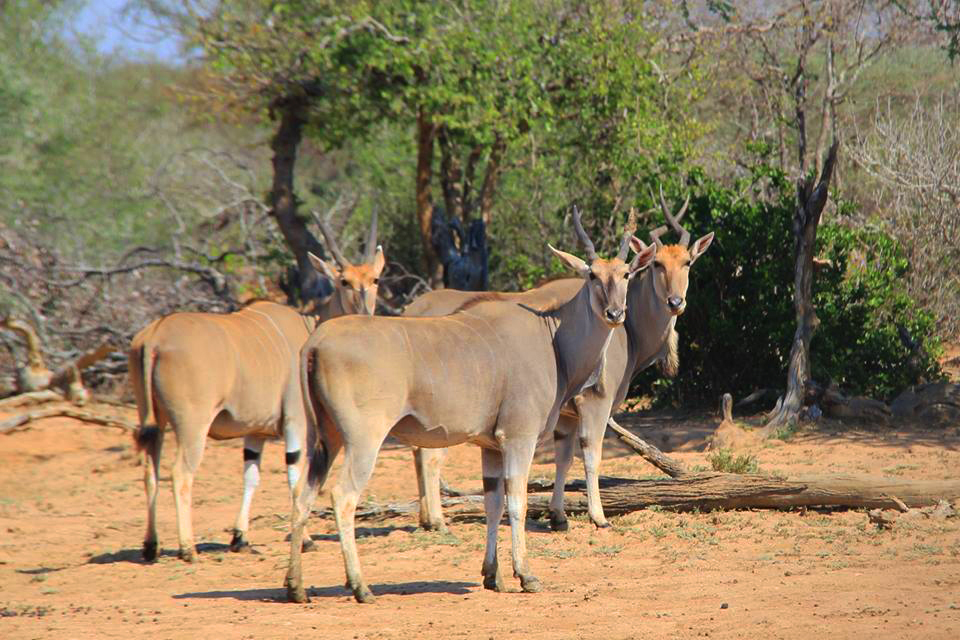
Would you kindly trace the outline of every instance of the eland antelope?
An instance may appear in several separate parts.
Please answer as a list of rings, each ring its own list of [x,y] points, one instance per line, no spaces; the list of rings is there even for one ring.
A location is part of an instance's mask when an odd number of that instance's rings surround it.
[[[243,437],[243,496],[230,547],[236,551],[248,546],[249,507],[260,480],[260,459],[265,440],[284,438],[288,483],[292,492],[306,462],[301,453],[307,435],[299,373],[299,350],[317,324],[344,314],[374,314],[379,276],[385,264],[382,248],[376,245],[376,216],[372,222],[364,264],[353,265],[342,256],[329,229],[315,215],[336,265],[309,254],[311,264],[333,282],[333,292],[317,302],[309,313],[302,314],[287,306],[265,301],[255,302],[232,314],[179,312],[154,321],[135,336],[129,350],[129,370],[141,423],[135,439],[146,455],[144,480],[148,509],[147,525],[142,557],[151,562],[157,555],[156,507],[159,463],[165,426],[170,425],[177,439],[177,451],[172,473],[177,519],[180,558],[190,562],[196,561],[191,515],[192,484],[204,451],[206,438],[226,439]]]
[[[497,530],[504,509],[504,490],[511,529],[513,571],[525,592],[540,591],[540,583],[528,567],[525,542],[526,488],[530,465],[539,437],[553,432],[561,407],[578,393],[597,368],[614,329],[624,322],[628,281],[652,261],[657,247],[648,247],[626,264],[632,229],[625,232],[619,254],[612,260],[599,259],[575,209],[573,223],[587,250],[590,262],[550,247],[553,253],[583,277],[578,293],[569,301],[542,309],[496,300],[475,299],[450,316],[429,318],[345,317],[322,324],[301,349],[301,385],[311,434],[319,434],[319,441],[308,439],[309,471],[301,477],[294,495],[290,562],[286,579],[288,597],[295,602],[307,601],[302,579],[301,541],[311,505],[341,447],[345,458],[331,495],[349,587],[359,602],[371,602],[375,598],[362,577],[355,543],[354,516],[359,495],[369,481],[382,443],[389,434],[413,446],[435,448],[470,442],[481,446],[487,544],[482,570],[484,588],[503,591],[504,585],[497,563]]]
[[[601,528],[609,526],[604,514],[599,493],[599,471],[604,433],[611,414],[625,399],[633,376],[658,360],[665,374],[675,376],[678,366],[676,319],[685,310],[690,266],[709,248],[714,236],[711,231],[690,245],[690,233],[679,224],[689,204],[689,197],[675,216],[671,212],[660,190],[660,206],[669,224],[681,236],[678,244],[664,245],[659,238],[669,230],[665,224],[650,233],[657,248],[654,268],[631,281],[628,287],[626,321],[614,333],[607,351],[601,377],[562,410],[554,435],[556,474],[554,489],[550,504],[550,525],[555,530],[563,531],[569,528],[563,505],[566,475],[572,462],[576,435],[583,453],[589,513],[592,523]],[[440,468],[445,450],[414,448],[414,455],[420,494],[420,525],[427,529],[445,529],[440,497]],[[445,316],[475,297],[478,293],[446,289],[424,294],[407,307],[404,315],[421,316]],[[567,301],[575,295],[581,283],[576,278],[550,282],[528,292],[496,294],[499,298],[538,307]],[[639,252],[647,246],[637,238],[632,238],[633,248]]]

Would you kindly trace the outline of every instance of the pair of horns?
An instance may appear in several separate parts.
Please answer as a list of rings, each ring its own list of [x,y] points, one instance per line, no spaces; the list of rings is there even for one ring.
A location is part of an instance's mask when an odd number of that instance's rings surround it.
[[[666,202],[661,183],[659,187],[659,201],[661,209],[666,219],[675,232],[680,235],[680,239],[679,244],[684,247],[688,247],[690,240],[690,233],[679,223],[686,212],[690,201],[690,195],[688,194],[681,208],[676,215],[672,214]],[[660,237],[670,229],[667,225],[663,225],[650,232],[651,239],[655,242],[658,247],[663,247]]]
[[[584,246],[588,257],[591,262],[597,260],[599,257],[593,244],[589,236],[583,227],[579,208],[575,204],[573,207],[573,220],[576,233],[581,242]],[[631,208],[627,224],[617,257],[620,261],[626,261],[630,246],[630,240],[636,228],[636,213],[635,209]]]
[[[312,211],[313,217],[323,236],[325,245],[341,269],[348,267],[352,264],[344,257],[338,246],[334,235],[328,224],[316,211]],[[377,248],[377,211],[373,210],[372,219],[365,250],[364,261],[369,262],[373,261]],[[337,208],[338,202],[333,208]]]

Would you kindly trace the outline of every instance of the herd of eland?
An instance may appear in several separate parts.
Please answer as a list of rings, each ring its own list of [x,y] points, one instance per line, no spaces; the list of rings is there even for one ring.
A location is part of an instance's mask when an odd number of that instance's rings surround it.
[[[420,498],[420,524],[425,528],[444,529],[439,476],[445,448],[468,442],[480,446],[487,536],[481,572],[485,589],[506,590],[497,555],[498,528],[506,508],[511,533],[512,569],[524,592],[537,592],[542,586],[528,564],[524,529],[528,475],[538,443],[553,436],[556,454],[556,482],[549,510],[553,530],[567,529],[562,488],[578,441],[583,452],[590,520],[598,527],[609,527],[601,506],[598,479],[604,432],[614,410],[623,402],[634,374],[658,361],[669,376],[678,369],[676,319],[685,309],[689,268],[711,246],[713,232],[693,241],[681,222],[689,200],[673,215],[660,192],[660,204],[668,224],[652,231],[650,246],[635,236],[632,214],[615,258],[600,258],[575,208],[572,223],[588,259],[548,247],[580,277],[556,280],[522,293],[467,292],[448,289],[423,294],[398,317],[374,316],[379,279],[386,260],[376,241],[376,216],[372,223],[362,265],[346,260],[326,224],[317,220],[335,265],[310,255],[311,263],[332,284],[332,293],[302,313],[283,305],[259,300],[232,314],[175,313],[155,321],[135,335],[129,350],[130,372],[140,419],[137,441],[146,458],[147,529],[143,544],[143,558],[154,561],[158,552],[156,513],[159,462],[166,426],[174,432],[177,449],[172,472],[180,558],[197,561],[192,532],[191,493],[207,439],[243,438],[243,495],[230,549],[247,547],[251,501],[260,480],[260,459],[266,440],[283,439],[292,507],[289,563],[285,583],[289,600],[306,603],[300,555],[313,544],[306,530],[308,515],[335,459],[342,451],[343,463],[330,491],[348,584],[359,603],[375,600],[363,577],[355,539],[354,518],[358,500],[372,474],[381,447],[389,435],[413,447]],[[660,237],[672,228],[680,237],[679,244],[664,244]]]

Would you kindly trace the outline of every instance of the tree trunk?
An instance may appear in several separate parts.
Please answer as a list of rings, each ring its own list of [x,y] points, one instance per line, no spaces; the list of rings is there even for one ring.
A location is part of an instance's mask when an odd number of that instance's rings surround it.
[[[480,215],[486,227],[489,228],[491,222],[493,202],[499,175],[501,170],[502,157],[505,150],[505,144],[501,136],[498,134],[491,148],[487,164],[484,182],[482,186],[480,198]]]
[[[816,238],[819,222],[828,197],[829,184],[836,161],[838,141],[834,141],[830,148],[819,179],[802,175],[798,181],[797,207],[794,218],[795,264],[794,300],[797,324],[789,362],[787,392],[778,402],[777,407],[772,411],[766,427],[767,435],[771,435],[774,429],[796,423],[803,401],[805,385],[810,376],[810,345],[814,331],[819,323],[812,301],[813,259],[816,249]]]
[[[427,114],[420,108],[417,120],[417,150],[416,193],[416,211],[421,237],[422,246],[428,283],[433,289],[443,288],[443,274],[441,265],[432,245],[431,238],[431,224],[433,209],[431,190],[432,166],[434,151],[434,139],[436,127]]]
[[[305,121],[304,106],[300,101],[291,101],[279,107],[280,122],[271,144],[273,152],[273,182],[269,197],[272,215],[275,219],[288,246],[294,255],[298,266],[300,301],[326,297],[332,292],[330,284],[313,268],[306,253],[311,252],[322,258],[326,257],[322,246],[308,229],[303,219],[297,215],[298,200],[294,190],[295,163]]]
[[[463,173],[459,156],[454,144],[449,137],[446,127],[438,127],[437,138],[441,153],[440,181],[443,193],[447,219],[451,220],[455,217],[463,219],[463,193],[462,189]]]

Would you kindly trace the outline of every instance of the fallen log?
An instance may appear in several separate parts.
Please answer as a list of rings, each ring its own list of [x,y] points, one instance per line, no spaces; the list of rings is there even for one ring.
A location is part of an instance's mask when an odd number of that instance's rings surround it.
[[[5,411],[9,409],[29,404],[39,404],[49,402],[59,402],[67,400],[63,394],[49,389],[29,392],[22,393],[0,400],[0,411]]]
[[[636,479],[600,477],[600,496],[607,515],[621,515],[653,506],[668,507],[683,511],[723,509],[813,507],[886,509],[903,510],[937,505],[943,500],[960,500],[960,480],[926,481],[898,479],[860,475],[809,475],[787,478],[755,474],[687,473],[680,478]],[[550,497],[532,492],[552,492],[553,482],[532,479],[528,485],[528,516],[533,519],[549,516]],[[420,508],[418,500],[407,503],[381,506],[375,505],[358,511],[357,517],[363,519],[382,519],[414,513]],[[457,515],[483,515],[481,491],[471,492],[451,490],[457,497],[443,499],[443,507],[460,505]],[[565,485],[565,491],[581,492],[565,496],[565,509],[568,514],[587,514],[584,481],[578,480]],[[329,509],[315,511],[322,517],[332,517]]]
[[[0,329],[6,329],[21,335],[27,349],[27,364],[18,366],[17,370],[15,394],[31,394],[50,389],[63,389],[70,401],[79,406],[85,404],[90,398],[89,392],[84,387],[81,379],[80,372],[108,356],[113,350],[108,340],[96,348],[62,365],[55,371],[50,370],[44,362],[40,338],[34,328],[28,323],[12,318],[0,318]]]
[[[356,519],[377,521],[419,513],[419,500],[399,503],[391,503],[383,505],[374,503],[358,505],[355,515]],[[463,496],[443,498],[441,503],[444,508],[461,506],[466,508],[457,511],[456,515],[483,515],[483,498],[479,495],[467,495]],[[315,516],[327,519],[334,519],[333,510],[329,508],[314,508],[311,513]]]
[[[76,409],[67,407],[56,407],[43,409],[21,414],[0,422],[0,434],[7,433],[24,428],[28,423],[38,420],[54,417],[63,416],[104,426],[115,427],[134,432],[137,430],[137,426],[125,419],[119,417],[102,414],[87,410]]]
[[[646,442],[621,426],[611,417],[608,421],[608,426],[617,436],[623,442],[650,463],[671,477],[678,478],[688,473],[682,464],[665,455],[657,448]]]
[[[855,475],[814,475],[783,478],[752,474],[700,473],[669,479],[638,479],[602,478],[600,493],[605,512],[609,514],[623,514],[656,505],[686,510],[697,508],[701,510],[751,508],[823,507],[901,509],[903,504],[912,508],[936,505],[941,499],[952,500],[960,498],[960,480],[924,481]],[[586,499],[579,496],[570,496],[566,502],[567,513],[586,513]]]

